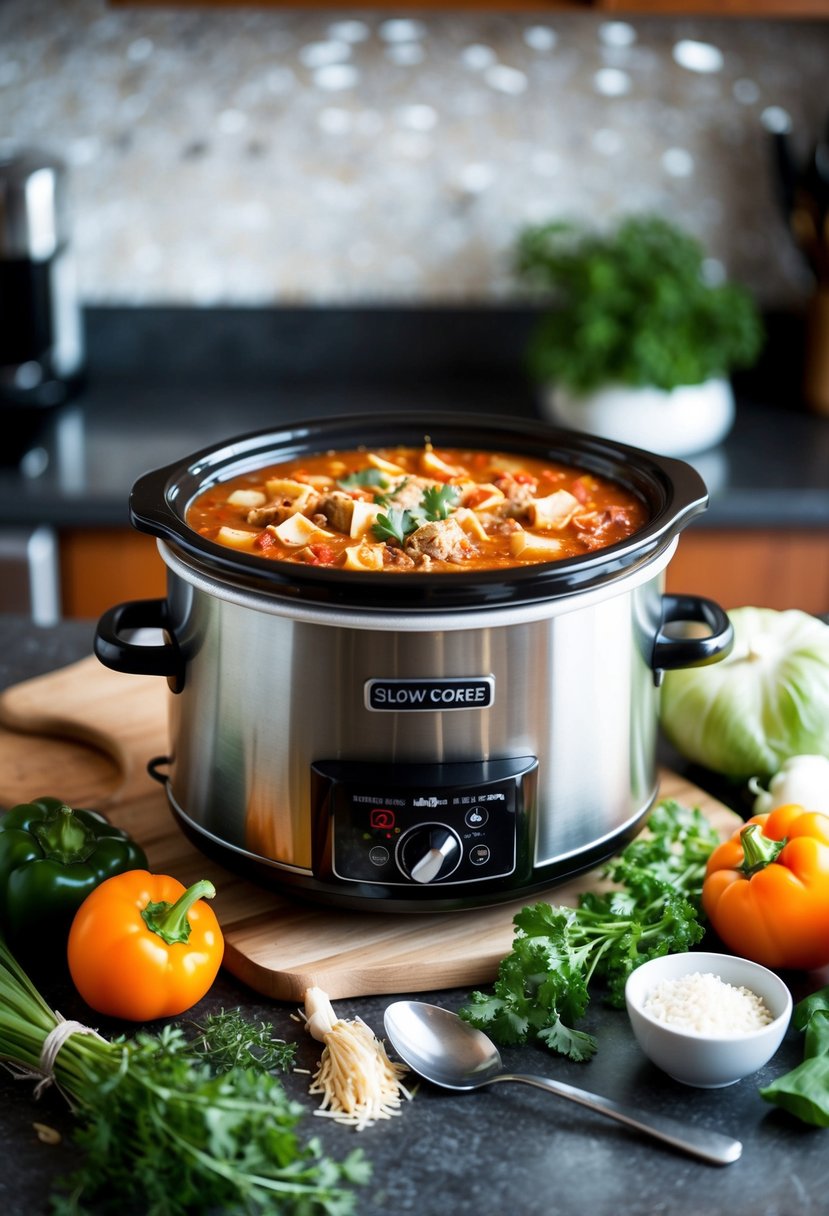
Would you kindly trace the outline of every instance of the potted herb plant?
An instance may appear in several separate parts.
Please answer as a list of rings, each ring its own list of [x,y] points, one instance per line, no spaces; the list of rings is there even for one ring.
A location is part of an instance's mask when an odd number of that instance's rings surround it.
[[[725,436],[733,423],[734,403],[728,372],[753,363],[763,342],[759,313],[750,295],[738,285],[706,279],[704,250],[695,239],[659,216],[645,215],[623,219],[615,229],[604,233],[566,222],[554,222],[526,228],[519,236],[516,263],[521,279],[550,297],[550,305],[532,335],[528,350],[529,369],[542,387],[541,411],[558,423],[670,455],[685,455],[712,446]]]

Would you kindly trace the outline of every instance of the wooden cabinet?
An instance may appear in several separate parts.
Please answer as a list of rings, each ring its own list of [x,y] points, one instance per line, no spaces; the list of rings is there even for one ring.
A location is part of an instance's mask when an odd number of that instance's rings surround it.
[[[684,532],[667,574],[667,590],[710,597],[727,609],[747,605],[783,608],[796,607],[817,614],[829,614],[829,531],[695,529]],[[61,592],[65,617],[94,618],[121,601],[164,596],[166,585],[165,570],[153,538],[127,529],[81,529],[63,532],[60,539]]]
[[[517,11],[530,13],[583,11],[635,16],[653,15],[666,16],[745,17],[814,18],[829,17],[829,0],[454,0],[450,7],[454,11]],[[332,10],[355,7],[344,0],[257,0],[257,8],[321,9]],[[154,7],[169,7],[169,0],[110,0],[111,7],[119,8]],[[446,0],[418,0],[417,13],[446,12]],[[252,0],[207,0],[211,8],[250,8]],[[363,0],[360,9],[396,12],[387,0]],[[205,7],[205,0],[177,0],[177,7]]]
[[[785,18],[806,17],[819,18],[829,16],[829,0],[594,0],[592,8],[624,15],[676,15],[720,17],[737,16],[749,18],[776,17]]]
[[[668,569],[667,586],[669,591],[706,596],[715,600],[726,609],[748,605],[785,609],[794,607],[820,615],[829,613],[829,532],[800,530],[696,530],[692,527],[681,536],[677,551]]]
[[[158,554],[155,539],[127,528],[79,529],[61,532],[59,545],[60,585],[63,616],[75,618],[96,618],[109,608],[122,601],[163,596],[166,590],[166,568]]]

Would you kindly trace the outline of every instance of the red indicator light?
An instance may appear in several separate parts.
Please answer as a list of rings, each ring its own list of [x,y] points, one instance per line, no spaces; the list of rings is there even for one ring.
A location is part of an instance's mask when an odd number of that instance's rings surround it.
[[[370,812],[370,826],[375,829],[389,830],[395,827],[395,816],[394,812],[385,808],[373,808]]]

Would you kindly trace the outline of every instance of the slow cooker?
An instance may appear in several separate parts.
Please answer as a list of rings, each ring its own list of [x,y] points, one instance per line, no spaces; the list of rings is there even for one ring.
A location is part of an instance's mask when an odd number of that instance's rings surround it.
[[[726,612],[706,598],[665,594],[664,575],[682,529],[708,504],[705,486],[692,466],[618,443],[508,419],[414,413],[327,419],[248,434],[142,476],[131,490],[130,515],[135,528],[155,535],[168,574],[165,598],[120,604],[101,616],[94,645],[100,661],[120,672],[158,675],[169,683],[169,756],[149,760],[181,828],[205,852],[265,883],[319,902],[355,908],[442,911],[495,904],[543,889],[610,856],[637,831],[657,795],[656,753],[660,675],[666,669],[712,662],[728,653],[733,634]],[[355,572],[264,559],[208,541],[185,522],[189,502],[211,484],[297,455],[362,446],[422,445],[425,434],[437,445],[512,452],[556,460],[620,482],[645,501],[647,524],[623,542],[573,558],[515,569],[438,573]],[[144,627],[163,630],[163,642],[144,646],[131,632]]]

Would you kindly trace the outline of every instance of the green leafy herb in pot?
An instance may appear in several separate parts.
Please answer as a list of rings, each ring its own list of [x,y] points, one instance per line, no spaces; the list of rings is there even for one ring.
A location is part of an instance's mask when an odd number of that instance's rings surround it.
[[[527,283],[551,294],[552,306],[533,334],[528,353],[531,372],[539,381],[560,384],[577,393],[588,393],[609,383],[672,390],[680,386],[699,384],[735,367],[751,365],[760,350],[763,332],[757,308],[748,293],[736,284],[708,282],[704,272],[704,250],[693,237],[657,215],[627,217],[612,232],[598,232],[564,221],[527,227],[520,235],[516,260],[518,272]]]
[[[469,1004],[460,1011],[462,1017],[504,1045],[536,1040],[574,1060],[590,1059],[597,1047],[592,1036],[571,1026],[585,1013],[593,980],[607,984],[610,1003],[622,1007],[626,977],[648,958],[688,949],[704,936],[697,912],[708,857],[719,842],[719,835],[698,810],[688,810],[671,799],[659,804],[648,821],[649,832],[633,841],[604,871],[617,886],[606,894],[583,893],[576,909],[540,903],[523,909],[515,916],[516,935],[511,953],[501,963],[492,996],[474,991]]]
[[[58,797],[44,796],[14,807],[0,817],[0,930],[4,931],[11,948],[25,958],[28,954],[63,954],[73,917],[87,896],[106,879],[129,870],[147,868],[146,854],[129,835],[92,810],[71,808]]]
[[[804,1059],[797,1067],[760,1090],[761,1096],[767,1101],[779,1106],[803,1122],[820,1127],[829,1127],[829,987],[825,987],[796,1005],[793,1013],[792,1024],[797,1030],[804,1032]]]
[[[732,652],[714,666],[666,672],[661,696],[660,721],[665,734],[684,757],[734,780],[769,779],[792,755],[809,754],[829,756],[829,625],[801,611],[742,607],[728,612],[736,633]]]
[[[66,1023],[51,1009],[0,937],[0,1055],[19,1076],[31,1075],[41,1085],[54,1081],[77,1115],[80,1127],[74,1138],[84,1157],[66,1184],[69,1193],[53,1197],[53,1212],[61,1216],[141,1210],[142,1216],[192,1216],[210,1211],[244,1212],[254,1216],[345,1216],[354,1210],[354,1197],[346,1184],[366,1181],[370,1168],[358,1149],[339,1163],[323,1155],[316,1139],[302,1145],[295,1130],[303,1108],[288,1098],[280,1081],[256,1062],[262,1036],[247,1030],[243,1065],[228,1059],[215,1023],[200,1028],[197,1043],[189,1044],[181,1027],[167,1024],[157,1036],[142,1032],[131,1039],[108,1040],[76,1023]],[[42,1058],[47,1039],[53,1047],[49,1069]]]

